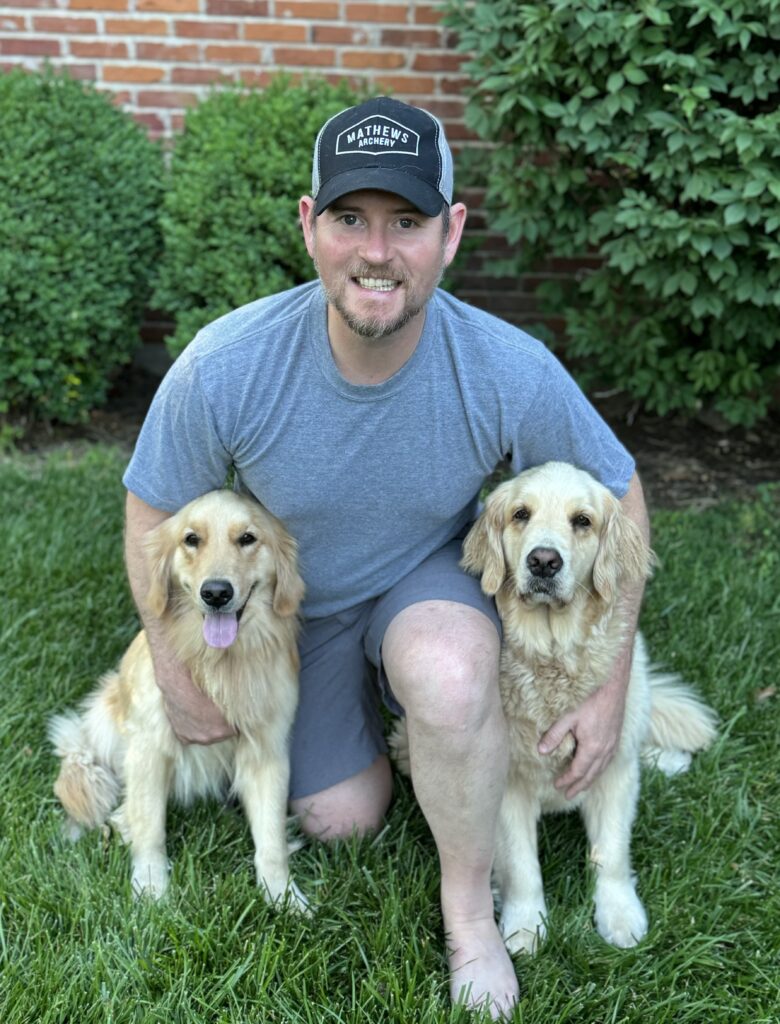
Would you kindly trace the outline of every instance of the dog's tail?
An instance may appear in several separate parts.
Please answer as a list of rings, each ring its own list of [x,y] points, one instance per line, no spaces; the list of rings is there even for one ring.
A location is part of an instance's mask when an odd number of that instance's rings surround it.
[[[104,823],[118,803],[121,789],[120,782],[110,766],[110,757],[107,750],[98,751],[90,726],[95,724],[90,720],[101,713],[93,699],[82,713],[71,711],[54,717],[49,721],[48,736],[61,760],[60,772],[54,785],[54,792],[68,815],[66,834],[73,839],[78,838],[82,830],[98,827]]]
[[[707,748],[715,740],[717,716],[677,675],[650,670],[651,704],[650,726],[643,752],[644,759],[651,761],[668,774],[676,774],[686,770],[690,763],[692,753]]]

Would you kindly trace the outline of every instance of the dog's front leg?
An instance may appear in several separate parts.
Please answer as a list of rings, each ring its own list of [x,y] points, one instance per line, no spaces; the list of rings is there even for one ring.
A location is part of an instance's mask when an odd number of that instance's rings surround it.
[[[166,835],[166,811],[173,770],[173,760],[137,736],[129,742],[125,760],[126,799],[123,816],[124,837],[130,842],[132,859],[132,886],[136,895],[147,894],[156,900],[163,895],[168,885],[169,867],[165,849]]]
[[[546,908],[537,843],[538,802],[522,785],[509,781],[500,810],[494,873],[501,900],[500,928],[508,949],[512,953],[521,952],[534,953],[546,934]]]
[[[273,741],[265,736],[259,740],[242,735],[237,743],[234,787],[241,800],[248,818],[255,847],[255,864],[258,884],[272,904],[287,899],[294,909],[306,912],[308,905],[306,899],[289,877],[286,828],[289,781],[289,761],[286,745],[279,744],[279,749],[274,748]]]
[[[595,920],[598,933],[610,944],[622,948],[633,947],[646,935],[648,925],[646,912],[638,897],[630,864],[630,839],[639,791],[639,767],[637,759],[616,759],[593,785],[586,795],[581,807],[590,843],[590,857],[596,869],[595,904]]]

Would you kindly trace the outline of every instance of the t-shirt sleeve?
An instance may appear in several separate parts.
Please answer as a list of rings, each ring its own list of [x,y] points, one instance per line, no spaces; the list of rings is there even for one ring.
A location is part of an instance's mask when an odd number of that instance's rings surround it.
[[[523,415],[519,417],[512,445],[512,465],[515,472],[550,461],[568,462],[591,473],[618,498],[624,497],[635,470],[634,460],[564,367],[549,351],[545,350],[544,362],[537,369],[537,379],[533,394]]]
[[[232,459],[224,444],[218,422],[202,382],[198,362],[185,351],[170,369],[156,393],[138,438],[135,449],[123,478],[126,488],[149,505],[160,510],[174,512],[193,499],[224,484]]]

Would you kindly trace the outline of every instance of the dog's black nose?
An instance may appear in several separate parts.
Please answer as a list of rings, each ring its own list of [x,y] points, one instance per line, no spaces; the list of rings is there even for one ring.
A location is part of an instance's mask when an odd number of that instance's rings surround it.
[[[205,604],[214,609],[220,609],[230,602],[234,595],[234,589],[230,582],[226,580],[214,579],[205,581],[200,588],[200,595]]]
[[[553,549],[543,548],[536,548],[530,552],[526,559],[527,565],[531,573],[534,577],[545,578],[552,578],[559,572],[563,565],[563,561],[559,552]]]

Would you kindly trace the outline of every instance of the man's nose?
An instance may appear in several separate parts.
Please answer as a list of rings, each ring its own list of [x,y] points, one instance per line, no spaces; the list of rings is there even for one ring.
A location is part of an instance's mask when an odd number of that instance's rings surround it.
[[[360,256],[367,263],[374,265],[380,265],[389,261],[392,246],[387,227],[377,224],[368,226],[364,235],[360,249]]]

